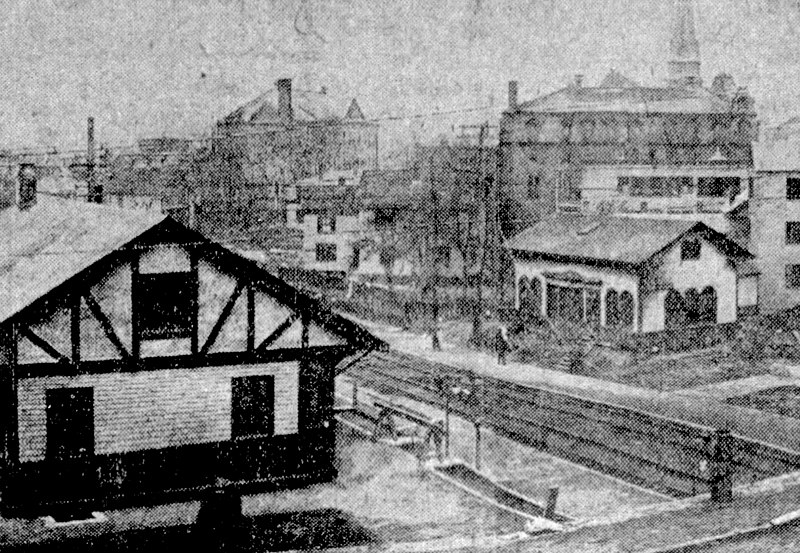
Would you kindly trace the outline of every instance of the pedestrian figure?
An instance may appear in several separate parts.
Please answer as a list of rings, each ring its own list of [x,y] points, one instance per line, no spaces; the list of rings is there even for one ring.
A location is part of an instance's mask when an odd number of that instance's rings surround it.
[[[709,437],[709,459],[708,466],[711,500],[715,502],[730,502],[732,498],[733,459],[734,455],[733,443],[729,430],[719,430]]]
[[[506,326],[502,324],[498,329],[495,340],[495,347],[498,358],[498,364],[505,365],[506,363],[507,354],[510,348]]]

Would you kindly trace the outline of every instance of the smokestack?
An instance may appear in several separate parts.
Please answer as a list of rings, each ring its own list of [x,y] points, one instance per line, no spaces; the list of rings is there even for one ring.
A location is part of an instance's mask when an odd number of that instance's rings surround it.
[[[28,210],[36,204],[37,194],[37,180],[35,166],[29,163],[24,163],[19,166],[18,177],[18,194],[17,205],[20,211]]]
[[[93,117],[89,117],[87,121],[87,201],[93,203],[103,203],[102,185],[97,183],[95,171],[95,150],[94,127],[94,121]]]
[[[518,81],[514,80],[508,82],[508,108],[511,110],[516,110],[518,105]]]
[[[280,79],[276,81],[276,86],[278,90],[278,111],[281,121],[287,124],[291,123],[293,119],[292,96],[292,79]]]

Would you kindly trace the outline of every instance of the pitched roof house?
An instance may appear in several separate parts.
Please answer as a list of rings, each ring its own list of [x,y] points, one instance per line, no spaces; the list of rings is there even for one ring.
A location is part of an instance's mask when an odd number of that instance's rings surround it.
[[[0,354],[4,370],[2,384],[2,513],[39,514],[77,505],[85,507],[117,506],[189,497],[220,482],[239,490],[272,490],[328,480],[334,476],[333,379],[343,358],[383,345],[367,332],[249,261],[161,214],[42,197],[33,206],[10,207],[0,213]]]
[[[754,309],[757,303],[757,273],[750,253],[735,242],[700,222],[654,219],[638,219],[561,214],[548,217],[509,240],[505,245],[513,257],[518,308],[537,316],[618,328],[637,333],[659,331],[691,324],[709,324],[735,322],[742,311]]]

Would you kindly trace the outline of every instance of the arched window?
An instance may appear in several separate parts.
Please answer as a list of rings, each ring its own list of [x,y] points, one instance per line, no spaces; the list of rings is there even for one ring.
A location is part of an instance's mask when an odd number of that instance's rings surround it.
[[[521,311],[525,311],[527,307],[528,298],[529,290],[529,281],[526,276],[522,276],[518,282],[518,286],[519,308]]]
[[[717,323],[717,297],[715,289],[713,287],[709,286],[702,291],[699,298],[699,308],[700,322],[712,324]]]
[[[686,319],[684,300],[680,293],[673,289],[670,289],[665,298],[665,328],[668,329],[678,328],[684,324]]]
[[[619,326],[626,329],[630,329],[633,325],[634,319],[634,311],[633,298],[630,292],[624,291],[619,295],[618,306],[618,322]]]
[[[689,289],[685,294],[685,302],[686,322],[690,324],[697,324],[701,319],[700,315],[701,311],[700,300],[700,293],[695,289]]]
[[[541,316],[542,304],[542,287],[540,279],[536,277],[532,277],[530,282],[529,293],[529,302],[528,307],[530,311],[529,315]]]
[[[612,289],[606,293],[605,301],[606,311],[605,309],[606,317],[606,327],[615,327],[619,324],[618,301],[618,293]]]

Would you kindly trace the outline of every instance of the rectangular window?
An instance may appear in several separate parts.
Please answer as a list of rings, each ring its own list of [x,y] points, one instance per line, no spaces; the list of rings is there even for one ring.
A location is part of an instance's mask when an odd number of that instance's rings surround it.
[[[192,273],[188,272],[171,272],[173,273],[138,274],[133,283],[132,293],[134,315],[137,321],[140,339],[163,339],[186,338],[191,336],[196,290]]]
[[[335,215],[323,214],[319,214],[317,218],[317,232],[320,234],[331,234],[335,232]]]
[[[324,243],[316,243],[316,262],[332,262],[336,261],[337,257],[336,244]]]
[[[444,267],[449,267],[450,263],[450,248],[446,246],[437,246],[434,251],[435,264]]]
[[[270,436],[274,434],[275,405],[274,396],[274,376],[258,376],[238,377],[231,379],[231,435],[233,439],[254,436]]]
[[[696,260],[700,258],[701,249],[700,240],[687,240],[681,243],[681,259],[685,261],[688,260]]]
[[[800,265],[795,264],[791,265],[786,265],[785,270],[786,288],[800,288]]]
[[[697,194],[701,197],[728,197],[732,199],[739,193],[741,186],[741,180],[737,177],[702,177],[698,179],[698,187]]]
[[[786,178],[786,198],[789,200],[800,200],[800,178]]]
[[[786,240],[786,245],[800,244],[800,222],[790,221],[792,222],[786,222],[785,228]]]
[[[540,177],[538,176],[529,175],[528,179],[527,188],[527,197],[530,199],[539,199],[539,193]]]

